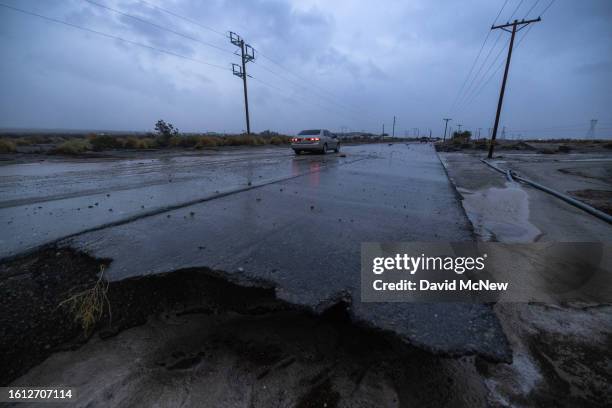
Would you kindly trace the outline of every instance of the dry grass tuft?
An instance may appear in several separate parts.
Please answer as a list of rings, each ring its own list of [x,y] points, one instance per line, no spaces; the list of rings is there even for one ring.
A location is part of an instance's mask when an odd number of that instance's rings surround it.
[[[61,302],[58,306],[64,306],[68,307],[76,322],[80,323],[84,331],[85,336],[89,336],[104,313],[105,307],[107,308],[110,321],[111,317],[111,308],[107,293],[108,295],[109,282],[103,279],[105,268],[101,264],[100,269],[100,275],[95,285],[91,288],[84,290],[73,295]]]
[[[87,140],[79,139],[72,139],[66,141],[62,143],[53,150],[53,153],[71,155],[75,155],[83,153],[92,149],[91,143]]]
[[[15,152],[16,150],[16,146],[15,142],[11,141],[12,140],[2,138],[1,140],[0,138],[0,153],[8,153]]]

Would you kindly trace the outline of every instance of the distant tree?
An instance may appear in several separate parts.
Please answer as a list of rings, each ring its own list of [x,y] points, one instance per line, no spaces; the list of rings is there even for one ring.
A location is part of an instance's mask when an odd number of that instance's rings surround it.
[[[159,142],[161,145],[166,146],[168,145],[171,137],[176,136],[180,133],[177,127],[176,129],[171,123],[167,123],[163,120],[159,119],[155,125],[155,130],[158,136]]]

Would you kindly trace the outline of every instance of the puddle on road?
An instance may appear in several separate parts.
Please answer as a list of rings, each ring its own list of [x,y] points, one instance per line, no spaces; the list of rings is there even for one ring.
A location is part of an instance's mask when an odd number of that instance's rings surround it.
[[[472,191],[461,188],[457,188],[463,197],[463,205],[476,233],[484,241],[518,242],[533,242],[541,234],[540,230],[529,221],[529,196],[517,183],[507,181],[504,188],[492,187],[484,190]]]

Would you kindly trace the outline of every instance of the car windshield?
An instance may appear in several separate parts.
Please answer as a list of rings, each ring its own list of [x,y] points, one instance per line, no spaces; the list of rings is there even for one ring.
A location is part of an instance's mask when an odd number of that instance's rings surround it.
[[[312,135],[318,135],[320,134],[320,130],[304,130],[299,133],[299,135],[309,136]]]

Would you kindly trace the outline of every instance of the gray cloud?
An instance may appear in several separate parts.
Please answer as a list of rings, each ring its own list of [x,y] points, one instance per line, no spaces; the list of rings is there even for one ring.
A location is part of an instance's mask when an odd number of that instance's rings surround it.
[[[499,72],[469,105],[450,108],[503,1],[477,0],[456,1],[394,0],[371,2],[308,0],[180,0],[170,1],[148,0],[222,33],[232,30],[239,33],[259,51],[257,61],[248,65],[249,74],[275,88],[254,80],[249,83],[254,130],[276,129],[290,133],[312,125],[379,131],[383,122],[390,123],[394,114],[398,117],[398,129],[432,128],[435,134],[443,129],[441,118],[449,114],[469,128],[490,128],[500,81]],[[150,129],[156,120],[163,117],[185,130],[213,130],[240,131],[244,128],[241,81],[228,70],[238,57],[79,0],[62,1],[4,0],[14,6],[228,68],[224,71],[0,8],[0,42],[3,52],[0,127],[44,127],[121,129]],[[611,38],[612,3],[607,0],[581,2],[558,0],[518,47],[513,58],[502,124],[509,128],[524,129],[582,123],[596,117],[603,123],[612,123]],[[137,0],[95,0],[100,3],[150,21],[226,50],[235,50],[226,37],[166,14]],[[508,19],[520,0],[510,0],[499,21]],[[525,0],[515,15],[523,17],[535,0]],[[542,0],[533,10],[532,17],[544,8],[549,0]],[[505,32],[499,47],[508,39]],[[495,35],[489,38],[484,54]]]

